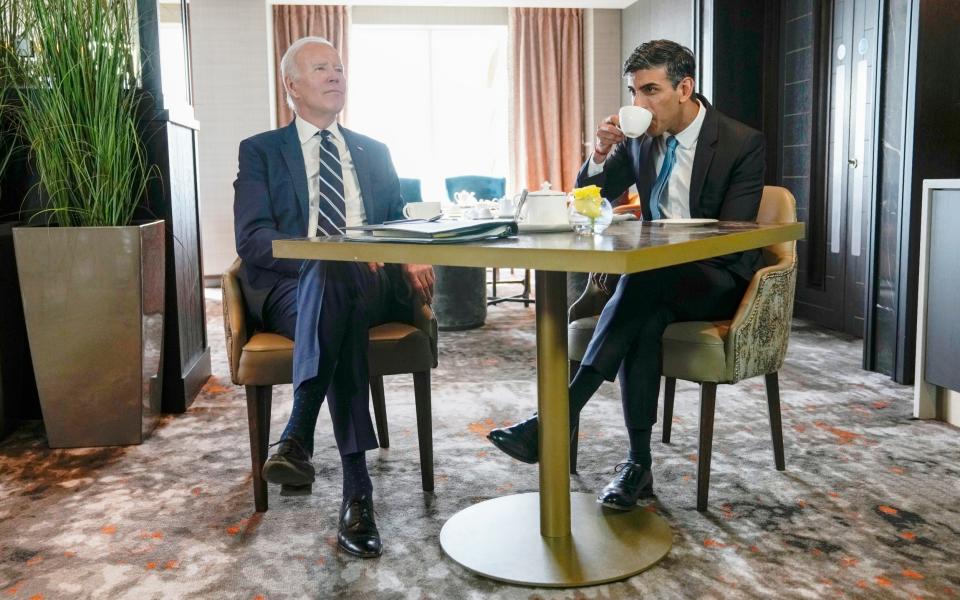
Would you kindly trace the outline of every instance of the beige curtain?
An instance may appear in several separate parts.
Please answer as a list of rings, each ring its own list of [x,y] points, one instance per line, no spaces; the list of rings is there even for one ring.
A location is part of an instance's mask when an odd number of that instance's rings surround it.
[[[329,40],[339,52],[345,67],[347,63],[347,36],[349,29],[349,12],[346,6],[338,5],[273,5],[274,48],[277,125],[281,127],[290,123],[294,115],[286,103],[285,91],[281,76],[280,62],[284,53],[295,40],[307,36],[320,36]],[[340,120],[344,119],[341,112]]]
[[[583,160],[583,120],[582,9],[510,8],[510,21],[512,88],[510,108],[514,125],[511,159],[518,183],[532,190],[539,189],[542,182],[550,181],[554,189],[568,191],[573,188],[578,170]]]

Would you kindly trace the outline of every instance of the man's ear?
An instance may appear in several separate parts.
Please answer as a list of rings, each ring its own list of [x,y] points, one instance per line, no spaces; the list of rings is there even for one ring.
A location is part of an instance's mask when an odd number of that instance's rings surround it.
[[[693,96],[695,84],[693,78],[687,76],[682,79],[678,86],[681,96],[681,101],[688,101]]]
[[[295,87],[295,81],[293,77],[287,76],[284,80],[285,87],[288,95],[294,98],[298,98],[299,96]]]

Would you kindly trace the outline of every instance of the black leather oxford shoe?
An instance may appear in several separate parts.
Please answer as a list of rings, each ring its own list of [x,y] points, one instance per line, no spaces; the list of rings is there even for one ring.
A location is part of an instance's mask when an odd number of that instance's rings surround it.
[[[291,438],[279,442],[277,452],[270,457],[265,463],[262,470],[262,475],[265,480],[271,483],[297,487],[308,487],[315,481],[315,469],[310,460],[310,456],[296,440]]]
[[[505,428],[498,428],[491,430],[487,437],[497,448],[511,457],[522,462],[533,464],[538,463],[538,417],[534,417]]]
[[[382,553],[382,542],[375,523],[372,499],[367,495],[343,501],[340,513],[340,518],[338,530],[338,546],[345,551],[353,555],[364,558],[379,557]]]
[[[597,500],[605,507],[621,510],[629,510],[634,507],[639,499],[653,496],[652,482],[653,484],[652,472],[638,464],[628,462],[617,465],[615,469],[616,474],[612,481],[604,487]]]

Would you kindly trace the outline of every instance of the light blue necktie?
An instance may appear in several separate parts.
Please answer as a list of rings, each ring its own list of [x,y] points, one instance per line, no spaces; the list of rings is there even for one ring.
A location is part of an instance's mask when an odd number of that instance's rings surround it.
[[[666,153],[660,171],[652,189],[650,197],[650,209],[654,220],[660,219],[663,207],[667,198],[666,192],[670,176],[675,163],[676,158],[675,153],[678,142],[676,136],[670,136],[666,141]]]

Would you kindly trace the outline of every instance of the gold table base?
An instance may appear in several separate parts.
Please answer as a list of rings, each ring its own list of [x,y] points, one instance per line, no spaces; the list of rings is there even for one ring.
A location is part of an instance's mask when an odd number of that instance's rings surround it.
[[[647,569],[666,556],[672,546],[672,530],[663,518],[640,507],[630,511],[619,511],[601,508],[594,494],[571,493],[571,534],[563,537],[544,537],[536,526],[540,519],[540,493],[526,493],[490,499],[462,510],[447,521],[441,530],[440,539],[442,548],[449,557],[470,571],[499,581],[541,587],[572,587],[600,584],[624,579]]]

